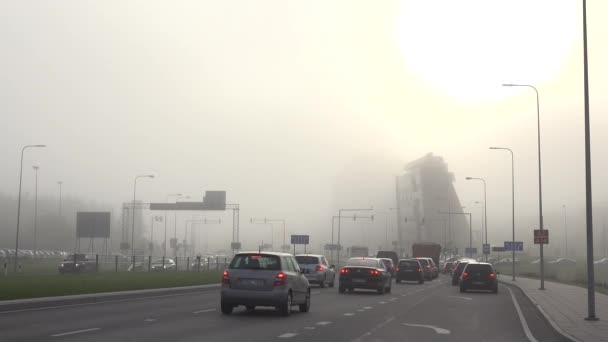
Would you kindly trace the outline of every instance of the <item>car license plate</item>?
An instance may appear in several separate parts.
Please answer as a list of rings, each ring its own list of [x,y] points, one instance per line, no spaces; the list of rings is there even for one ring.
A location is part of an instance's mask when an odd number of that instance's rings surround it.
[[[471,283],[474,285],[484,285],[484,282],[479,281],[475,281]]]
[[[364,283],[367,281],[364,279],[352,279],[352,282],[355,283]]]

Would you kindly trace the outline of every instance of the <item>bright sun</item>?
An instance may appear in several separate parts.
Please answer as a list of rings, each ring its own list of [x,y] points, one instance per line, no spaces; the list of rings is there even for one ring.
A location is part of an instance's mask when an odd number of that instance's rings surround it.
[[[397,22],[401,47],[407,67],[437,89],[462,100],[488,100],[506,93],[499,88],[502,83],[528,82],[535,83],[549,80],[559,71],[576,41],[579,0],[415,0],[400,2]]]

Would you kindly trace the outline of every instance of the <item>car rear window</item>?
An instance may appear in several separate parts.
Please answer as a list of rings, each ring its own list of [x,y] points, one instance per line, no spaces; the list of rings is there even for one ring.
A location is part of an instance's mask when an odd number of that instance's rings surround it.
[[[299,264],[320,264],[319,259],[318,257],[310,256],[295,256],[296,260],[298,263]]]
[[[490,265],[482,264],[468,264],[466,268],[466,272],[471,273],[475,273],[486,274],[493,273],[493,269]]]
[[[229,267],[231,269],[240,269],[263,270],[281,270],[280,262],[280,258],[275,255],[253,254],[240,254],[235,256],[231,263]]]
[[[462,271],[464,268],[468,263],[466,262],[460,262],[456,268],[456,273],[462,272]]]
[[[400,261],[399,264],[399,268],[402,269],[417,269],[420,267],[418,262],[416,261]]]
[[[346,266],[355,266],[374,267],[378,267],[378,261],[374,259],[350,259],[346,262]]]
[[[383,259],[381,260],[387,268],[392,266],[393,264],[392,260],[388,259]]]
[[[427,267],[425,266],[429,265],[429,263],[427,259],[419,259],[419,261],[422,267]]]

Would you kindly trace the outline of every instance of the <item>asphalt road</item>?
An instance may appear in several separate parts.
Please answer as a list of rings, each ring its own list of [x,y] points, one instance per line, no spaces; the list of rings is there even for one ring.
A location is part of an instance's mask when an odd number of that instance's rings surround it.
[[[264,341],[279,340],[302,341],[489,341],[528,341],[510,291],[504,285],[500,285],[498,294],[476,292],[460,293],[458,288],[450,285],[448,277],[442,276],[424,284],[394,284],[392,293],[383,295],[363,291],[352,294],[338,294],[337,288],[314,289],[310,313],[295,312],[289,317],[281,317],[271,308],[258,308],[251,313],[239,307],[229,317],[219,313],[219,289],[187,294],[168,295],[149,298],[21,311],[0,312],[0,341],[235,341]],[[534,307],[516,288],[513,292],[533,338],[539,341],[559,341],[563,340],[549,326]]]

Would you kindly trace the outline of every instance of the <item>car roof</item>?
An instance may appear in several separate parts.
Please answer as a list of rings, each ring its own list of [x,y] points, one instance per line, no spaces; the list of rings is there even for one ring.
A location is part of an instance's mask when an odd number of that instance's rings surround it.
[[[277,252],[265,251],[243,251],[245,252],[240,252],[234,255],[254,254],[263,255],[288,256],[293,256],[292,254],[288,253]]]
[[[490,263],[482,262],[472,261],[467,263],[469,264],[467,265],[487,265],[492,266],[492,264]]]
[[[304,256],[319,257],[324,257],[324,255],[318,254],[298,254],[294,255],[297,257],[300,256]]]
[[[381,258],[371,257],[352,257],[348,259],[351,260],[375,260],[379,261],[380,259]]]

